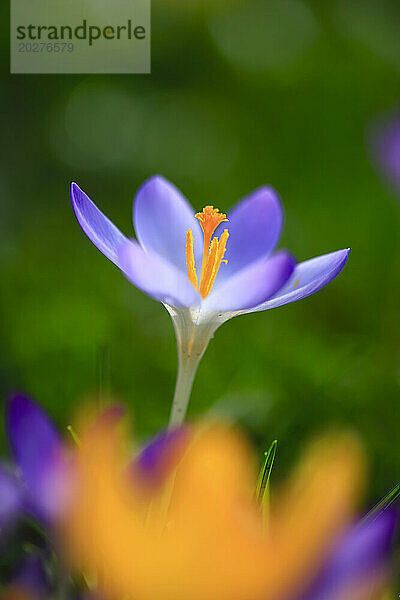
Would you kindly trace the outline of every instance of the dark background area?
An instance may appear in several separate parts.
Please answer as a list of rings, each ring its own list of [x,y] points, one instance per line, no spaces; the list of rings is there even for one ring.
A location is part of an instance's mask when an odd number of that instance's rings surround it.
[[[95,397],[126,402],[139,440],[153,434],[167,422],[176,374],[176,354],[173,327],[164,308],[132,287],[82,234],[69,202],[69,182],[74,179],[126,235],[133,235],[131,211],[135,191],[144,179],[155,173],[163,174],[179,187],[197,210],[210,203],[225,211],[256,187],[267,183],[279,191],[285,210],[285,226],[280,246],[290,249],[299,261],[348,246],[352,248],[349,262],[338,278],[316,296],[278,309],[232,319],[218,330],[199,368],[188,414],[192,419],[210,410],[224,411],[244,426],[262,452],[275,437],[279,442],[276,478],[285,473],[308,437],[326,428],[341,427],[357,429],[366,445],[371,466],[369,501],[382,495],[400,479],[399,399],[399,301],[400,279],[399,231],[400,192],[390,189],[373,163],[368,131],[375,119],[396,107],[400,86],[400,3],[367,0],[311,1],[290,0],[208,1],[152,0],[152,75],[9,75],[9,13],[5,2],[1,6],[3,86],[0,98],[3,156],[0,165],[0,267],[1,271],[0,380],[2,402],[12,390],[25,390],[47,408],[64,430],[80,404]]]

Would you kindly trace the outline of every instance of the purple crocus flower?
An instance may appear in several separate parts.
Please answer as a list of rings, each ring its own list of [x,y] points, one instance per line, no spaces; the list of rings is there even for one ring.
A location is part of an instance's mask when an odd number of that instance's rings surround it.
[[[63,444],[52,422],[46,413],[33,401],[21,394],[16,394],[8,401],[6,411],[6,434],[10,445],[16,468],[14,474],[1,467],[0,474],[0,506],[8,506],[8,521],[22,512],[29,513],[46,523],[50,523],[60,514],[66,497],[68,474],[67,462]]]
[[[160,486],[177,465],[185,450],[191,438],[191,434],[189,428],[183,426],[167,431],[162,431],[153,439],[148,442],[127,466],[135,477],[139,476],[143,484],[147,484],[150,488]]]
[[[366,519],[350,528],[336,545],[325,563],[318,573],[308,591],[303,595],[301,600],[333,600],[347,597],[348,593],[353,592],[366,584],[371,586],[372,590],[378,580],[379,583],[387,567],[393,540],[396,521],[394,513],[390,511],[385,511],[375,518],[370,520]]]
[[[261,187],[242,200],[226,216],[210,205],[197,215],[177,188],[161,176],[153,176],[141,186],[136,196],[133,213],[137,240],[126,238],[74,182],[71,187],[71,197],[74,210],[81,227],[89,238],[106,257],[115,264],[134,285],[153,298],[163,303],[172,316],[178,341],[179,371],[170,424],[179,425],[183,419],[195,371],[211,337],[220,325],[233,316],[277,307],[305,297],[319,290],[338,274],[347,260],[349,249],[340,250],[296,265],[292,256],[286,251],[272,253],[279,239],[283,221],[283,212],[277,195],[270,187]]]
[[[370,139],[374,158],[378,165],[380,170],[387,181],[400,192],[400,110],[393,114],[378,120],[372,127],[370,133]]]
[[[145,476],[148,475],[152,476],[160,470],[165,458],[175,446],[180,445],[188,436],[188,431],[183,427],[181,427],[173,430],[160,432],[155,438],[148,442],[135,459],[134,464],[141,474]]]
[[[346,262],[350,250],[346,249],[307,261],[295,267],[294,259],[285,251],[270,255],[279,239],[283,221],[283,215],[279,198],[271,188],[263,187],[256,190],[234,207],[226,217],[210,206],[196,215],[187,201],[175,186],[160,176],[154,176],[145,182],[137,193],[134,206],[134,222],[138,241],[126,238],[74,182],[71,187],[71,197],[76,216],[84,232],[104,255],[117,265],[132,283],[151,297],[175,308],[194,309],[201,313],[215,312],[220,313],[250,312],[272,308],[303,298],[319,290],[337,275]],[[201,291],[201,277],[206,278],[205,266],[215,273],[215,281],[207,280],[211,287]],[[221,250],[222,260],[213,262],[208,254],[214,240],[215,255]],[[227,230],[226,253],[222,252],[221,239],[224,235]],[[193,265],[197,275],[198,289],[193,285]]]

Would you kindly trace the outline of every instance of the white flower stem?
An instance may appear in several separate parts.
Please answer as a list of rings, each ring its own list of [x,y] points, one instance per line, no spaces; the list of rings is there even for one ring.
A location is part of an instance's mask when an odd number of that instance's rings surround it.
[[[220,322],[220,316],[207,314],[206,318],[200,311],[194,311],[190,309],[179,309],[166,305],[166,307],[172,318],[174,325],[176,335],[178,354],[178,372],[174,397],[171,410],[169,425],[169,429],[180,426],[183,422],[185,418],[193,382],[199,363],[207,347],[209,342]]]
[[[196,358],[182,354],[178,349],[178,371],[174,396],[173,400],[168,428],[170,429],[180,426],[183,422],[185,418],[190,397],[193,382],[201,356]]]

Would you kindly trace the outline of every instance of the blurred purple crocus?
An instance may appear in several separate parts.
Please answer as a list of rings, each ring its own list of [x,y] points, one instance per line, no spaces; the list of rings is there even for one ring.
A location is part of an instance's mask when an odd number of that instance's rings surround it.
[[[366,586],[373,592],[377,585],[381,584],[387,572],[397,518],[392,511],[385,511],[373,519],[366,519],[352,526],[338,542],[317,574],[313,582],[301,600],[333,600],[351,597],[351,593]]]
[[[73,579],[64,571],[65,565],[61,565],[61,569],[58,571],[58,563],[54,562],[54,555],[51,563],[51,555],[47,557],[45,551],[29,553],[20,565],[15,575],[8,584],[7,592],[11,592],[11,598],[25,598],[31,600],[50,600],[55,598],[59,598],[65,600],[100,600],[100,598],[89,592],[83,594],[76,591]]]
[[[0,516],[3,527],[9,524],[20,514],[24,513],[32,515],[46,524],[53,522],[63,508],[66,497],[68,485],[68,466],[64,446],[53,423],[43,409],[30,399],[23,395],[17,393],[7,403],[5,424],[7,437],[10,445],[16,469],[12,471],[0,466]]]
[[[30,554],[25,559],[12,581],[12,587],[20,591],[21,594],[26,594],[26,597],[35,599],[36,600],[45,600],[49,598],[50,594],[50,587],[46,570],[42,557],[38,554]]]
[[[309,296],[330,282],[342,269],[348,257],[349,249],[340,250],[297,264],[287,251],[272,253],[279,239],[283,222],[283,211],[277,194],[270,187],[261,187],[242,200],[226,215],[212,206],[206,206],[201,213],[195,214],[191,206],[177,188],[161,176],[153,176],[141,186],[136,196],[133,212],[137,240],[126,238],[74,182],[71,187],[71,199],[76,216],[83,230],[96,247],[137,287],[153,298],[163,303],[172,316],[177,337],[179,365],[178,377],[170,423],[174,427],[182,422],[196,368],[211,338],[218,327],[233,316],[274,308]]]
[[[398,191],[400,191],[400,109],[398,111],[389,116],[377,120],[370,129],[370,141],[374,159],[385,179]]]
[[[4,466],[0,465],[0,533],[12,524],[15,516],[18,514],[21,508],[21,488],[19,480],[13,471]]]

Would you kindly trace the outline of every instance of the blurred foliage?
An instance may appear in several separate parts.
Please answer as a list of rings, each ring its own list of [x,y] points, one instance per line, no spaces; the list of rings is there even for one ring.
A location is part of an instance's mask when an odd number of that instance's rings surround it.
[[[343,274],[316,296],[276,310],[233,319],[218,330],[199,368],[190,405],[191,419],[209,410],[223,412],[241,421],[263,451],[277,437],[279,445],[274,478],[283,475],[307,437],[323,428],[341,426],[355,428],[365,441],[371,461],[371,502],[400,480],[400,439],[397,434],[400,373],[400,340],[398,302],[400,288],[399,199],[388,190],[371,163],[365,132],[372,118],[396,104],[400,85],[398,28],[400,9],[398,1],[234,0],[184,2],[152,0],[152,75],[9,76],[7,3],[1,4],[3,86],[0,100],[4,154],[0,166],[0,265],[1,271],[0,378],[2,399],[15,388],[27,391],[47,408],[64,429],[80,403],[89,398],[115,398],[128,404],[141,440],[166,424],[173,392],[176,367],[174,333],[165,309],[133,288],[82,234],[69,203],[69,182],[75,179],[126,235],[132,235],[131,206],[136,189],[146,177],[159,172],[178,185],[198,210],[207,202],[225,210],[255,187],[266,183],[279,190],[287,219],[281,242],[301,260],[348,246],[353,249]]]

